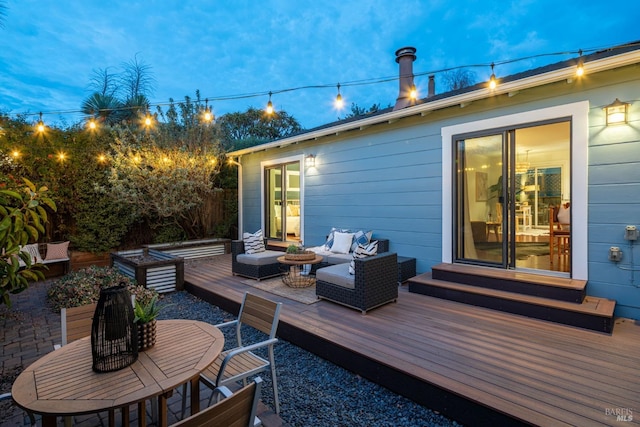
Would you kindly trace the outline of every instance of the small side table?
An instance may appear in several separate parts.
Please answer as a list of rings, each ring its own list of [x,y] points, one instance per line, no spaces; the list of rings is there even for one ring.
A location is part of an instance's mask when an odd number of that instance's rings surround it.
[[[317,264],[323,261],[323,256],[316,255],[314,259],[310,260],[290,260],[283,256],[278,257],[277,261],[281,264],[283,273],[281,277],[283,283],[288,286],[294,288],[305,288],[314,285],[316,280],[314,275],[302,275],[302,267],[306,264]]]
[[[405,282],[412,277],[416,276],[416,258],[400,256],[397,256],[398,270],[398,281],[399,285]]]

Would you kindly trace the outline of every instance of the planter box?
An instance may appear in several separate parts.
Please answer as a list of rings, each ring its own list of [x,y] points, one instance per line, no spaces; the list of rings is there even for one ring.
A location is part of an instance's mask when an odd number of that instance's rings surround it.
[[[184,259],[179,257],[152,249],[135,249],[137,250],[121,251],[110,254],[111,260],[111,265],[127,276],[135,279],[137,283],[151,289],[155,289],[158,293],[162,293],[183,290],[184,286]]]
[[[216,255],[227,254],[231,252],[231,239],[216,238],[214,239],[209,239],[193,240],[170,243],[144,245],[144,247],[187,259],[194,259],[208,257]]]

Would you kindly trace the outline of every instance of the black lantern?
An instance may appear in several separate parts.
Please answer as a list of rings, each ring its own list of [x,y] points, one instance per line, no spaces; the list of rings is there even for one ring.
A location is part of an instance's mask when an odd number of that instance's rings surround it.
[[[92,323],[91,338],[93,370],[97,372],[109,372],[118,370],[128,366],[137,360],[138,355],[137,334],[137,329],[134,323],[134,314],[129,293],[124,284],[101,290]]]

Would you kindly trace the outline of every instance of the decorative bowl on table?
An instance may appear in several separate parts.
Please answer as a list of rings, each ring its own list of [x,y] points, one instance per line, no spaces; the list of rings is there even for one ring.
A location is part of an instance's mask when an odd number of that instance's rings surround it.
[[[297,261],[309,261],[314,259],[316,254],[314,252],[306,250],[304,250],[299,252],[293,253],[288,253],[290,252],[285,253],[285,258],[286,260]]]

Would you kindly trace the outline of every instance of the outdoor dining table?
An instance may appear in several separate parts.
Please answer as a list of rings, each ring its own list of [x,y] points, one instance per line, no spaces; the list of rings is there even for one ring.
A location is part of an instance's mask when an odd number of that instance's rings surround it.
[[[13,398],[17,405],[27,411],[42,415],[42,426],[55,426],[57,417],[109,411],[109,423],[113,426],[115,409],[122,408],[123,425],[129,424],[129,405],[138,404],[138,425],[146,425],[145,400],[159,397],[157,426],[167,426],[167,401],[175,388],[187,382],[191,382],[191,414],[199,412],[199,376],[221,353],[224,343],[224,337],[218,328],[205,322],[190,320],[162,320],[157,322],[157,336],[155,346],[139,353],[137,360],[128,367],[108,373],[97,373],[92,370],[91,339],[87,337],[64,346],[44,356],[25,369],[14,382],[12,389]]]

